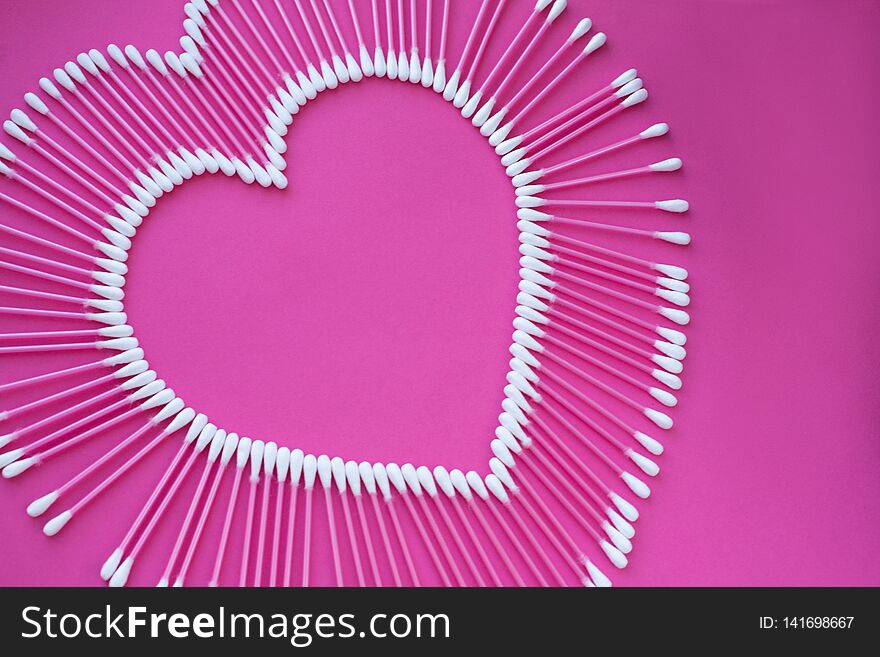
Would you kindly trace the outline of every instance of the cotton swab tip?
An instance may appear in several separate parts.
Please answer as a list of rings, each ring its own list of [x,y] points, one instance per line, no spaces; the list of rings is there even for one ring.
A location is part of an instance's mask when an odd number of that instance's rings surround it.
[[[606,540],[604,540],[599,543],[601,548],[613,565],[619,569],[623,569],[627,566],[628,562],[624,554]]]
[[[2,471],[2,476],[5,478],[13,478],[24,472],[37,463],[37,459],[34,457],[30,457],[16,461],[15,461],[4,467]]]
[[[659,427],[663,429],[670,429],[673,424],[672,419],[666,414],[651,408],[645,409],[644,414]]]
[[[661,210],[674,213],[683,213],[689,211],[689,204],[686,200],[680,199],[674,199],[655,202],[655,207]]]
[[[650,495],[650,488],[642,481],[633,475],[627,472],[623,472],[620,476],[633,493],[642,499],[647,499]]]
[[[40,516],[56,501],[60,493],[56,490],[49,493],[33,501],[26,509],[28,515],[33,518]]]
[[[68,510],[63,512],[46,523],[43,528],[43,531],[46,536],[54,536],[69,522],[72,517],[72,512]]]
[[[16,461],[24,455],[24,448],[19,448],[0,454],[0,468],[4,468],[10,464]],[[10,433],[0,437],[0,447],[4,446],[17,436],[15,433]]]
[[[597,567],[585,557],[584,560],[584,564],[590,578],[596,587],[601,587],[605,588],[613,586],[611,580]]]
[[[648,451],[654,455],[660,455],[663,453],[664,449],[663,445],[658,441],[642,432],[636,431],[632,436]]]
[[[639,517],[639,513],[635,506],[617,494],[618,493],[610,492],[609,497],[616,508],[628,521],[633,522],[637,521]]]
[[[125,586],[131,571],[133,564],[133,557],[127,557],[113,574],[109,582],[110,587],[116,588]]]
[[[659,466],[652,460],[630,449],[626,454],[629,459],[634,463],[647,475],[653,477],[659,473]]]

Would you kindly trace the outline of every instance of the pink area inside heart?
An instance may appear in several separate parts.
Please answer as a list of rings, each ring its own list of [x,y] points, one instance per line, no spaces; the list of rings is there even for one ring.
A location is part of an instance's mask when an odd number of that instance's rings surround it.
[[[125,308],[151,364],[189,404],[229,430],[317,453],[329,450],[346,458],[455,464],[484,469],[506,374],[519,257],[511,190],[496,155],[469,123],[432,91],[384,80],[371,80],[320,98],[296,116],[288,137],[289,189],[267,191],[218,174],[191,181],[161,200],[135,238]]]

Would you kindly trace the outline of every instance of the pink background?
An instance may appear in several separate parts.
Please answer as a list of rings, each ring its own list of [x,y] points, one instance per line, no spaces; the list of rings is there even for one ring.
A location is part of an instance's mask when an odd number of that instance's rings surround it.
[[[872,197],[876,194],[878,132],[875,126],[880,5],[876,2],[572,1],[554,44],[586,10],[610,43],[560,105],[636,65],[652,94],[644,110],[622,120],[613,133],[621,137],[662,119],[672,124],[670,136],[618,161],[625,166],[680,155],[686,163],[682,174],[607,189],[628,198],[688,197],[693,210],[684,217],[651,215],[642,225],[690,230],[696,238],[689,250],[653,250],[688,266],[694,290],[684,384],[653,498],[644,505],[630,567],[614,577],[622,585],[880,585],[880,448],[876,439],[878,413],[879,229]],[[266,191],[216,176],[188,183],[158,205],[140,232],[131,263],[126,309],[153,366],[191,404],[232,430],[289,445],[361,459],[453,464],[484,470],[507,358],[517,253],[509,183],[483,140],[437,96],[408,84],[372,81],[323,95],[296,118],[289,139],[288,191]],[[176,447],[170,443],[51,541],[23,511],[27,503],[88,463],[106,440],[0,486],[4,538],[0,543],[0,585],[98,585],[97,571],[132,519]],[[183,17],[181,1],[120,2],[116,0],[5,0],[0,7],[3,116],[49,71],[83,50],[112,42],[162,50],[175,47]],[[155,584],[177,530],[166,522],[132,576],[133,584]],[[46,369],[35,356],[2,359],[2,380]],[[470,11],[453,14],[451,53],[459,53]],[[214,548],[192,568],[192,583],[205,582]],[[2,319],[0,330],[21,330],[22,324]],[[207,545],[216,544],[216,521],[208,529]],[[510,36],[519,21],[508,19],[501,27]],[[512,3],[522,14],[532,1]]]

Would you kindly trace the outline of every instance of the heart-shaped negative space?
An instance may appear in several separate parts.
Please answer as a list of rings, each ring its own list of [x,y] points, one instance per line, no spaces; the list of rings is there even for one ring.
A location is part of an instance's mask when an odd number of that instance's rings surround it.
[[[293,183],[285,190],[265,190],[220,176],[201,176],[161,199],[138,233],[131,253],[125,309],[152,366],[196,409],[242,434],[315,453],[327,452],[358,460],[456,464],[464,468],[485,468],[508,366],[512,296],[516,290],[519,253],[509,182],[484,139],[441,97],[419,87],[380,80],[339,90],[307,106],[290,129],[287,175]]]

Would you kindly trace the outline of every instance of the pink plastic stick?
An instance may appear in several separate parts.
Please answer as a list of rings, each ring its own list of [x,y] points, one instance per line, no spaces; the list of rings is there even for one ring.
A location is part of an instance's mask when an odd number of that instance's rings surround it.
[[[480,587],[485,587],[485,582],[464,544],[461,535],[456,528],[448,513],[437,496],[432,496],[432,499],[439,512],[448,532],[450,533],[458,549],[465,561],[471,574],[474,578]]]
[[[483,531],[484,535],[488,537],[493,546],[505,565],[519,587],[525,587],[527,586],[521,575],[494,531],[488,523],[479,506],[473,498],[468,500],[468,505],[474,514]]]
[[[260,479],[250,478],[249,483],[248,502],[246,516],[246,523],[244,531],[243,549],[241,563],[239,581],[239,587],[246,587],[250,550],[252,539],[254,518],[255,514],[257,487]]]
[[[277,481],[272,543],[272,549],[269,586],[273,588],[277,586],[281,544],[281,529],[284,493],[286,487],[286,482]]]
[[[373,579],[374,585],[381,587],[382,582],[371,534],[368,525],[361,495],[354,495],[355,504],[362,536],[363,536]]]
[[[472,48],[477,34],[478,29],[489,7],[489,0],[482,0],[481,4],[465,45],[455,70],[461,70],[465,64]]]
[[[395,584],[398,588],[402,586],[402,582],[396,558],[392,549],[389,536],[382,511],[377,496],[374,494],[370,496],[374,513],[378,524],[382,541],[386,556],[390,566]],[[413,585],[418,586],[417,580],[413,578]]]
[[[223,526],[209,586],[215,587],[219,585],[220,576],[233,519],[236,504],[244,471],[244,467],[237,467],[233,481],[233,485],[230,494]]]
[[[399,518],[392,498],[385,498],[385,506],[388,510],[394,527],[396,536],[402,552],[411,580],[412,586],[419,587],[420,583],[404,533],[403,533]],[[377,518],[382,516],[377,513]]]
[[[501,56],[497,59],[495,65],[480,87],[482,89],[488,89],[490,83],[494,78],[502,69],[505,64],[507,59],[512,54],[531,27],[535,20],[539,19],[541,15],[539,11],[533,10],[508,45]],[[515,67],[519,60],[511,66],[507,66],[508,70],[512,70]],[[536,40],[542,32],[540,32],[533,37],[532,41]]]
[[[292,579],[295,530],[298,494],[299,487],[297,483],[291,482],[291,496],[290,507],[288,513],[288,519],[286,543],[285,564],[283,583],[284,587],[290,587]]]
[[[311,542],[312,527],[313,487],[309,487],[305,489],[306,496],[305,503],[304,536],[303,545],[303,560],[302,567],[303,571],[302,582],[303,587],[309,587]]]
[[[340,495],[342,505],[345,524],[350,545],[359,586],[364,588],[366,585],[364,571],[353,523],[348,497],[347,491],[342,491]]]
[[[103,359],[95,362],[68,368],[21,379],[0,385],[0,392],[6,392],[37,383],[44,383],[57,380],[72,375],[91,371],[104,366]]]
[[[340,587],[344,586],[338,539],[336,530],[336,526],[330,489],[328,486],[323,488],[328,521],[328,527],[336,581],[336,585]]]
[[[496,571],[477,536],[457,496],[451,497],[451,503],[456,512],[459,521],[465,528],[471,542],[474,546],[483,565],[488,572],[495,586],[500,587],[503,585]],[[484,582],[479,586],[486,586]],[[482,578],[478,577],[478,583]]]
[[[424,514],[427,519],[432,533],[443,554],[445,559],[451,570],[458,586],[462,587],[466,585],[465,581],[457,562],[453,556],[433,515],[425,499],[423,494],[417,494],[416,498]]]
[[[494,12],[487,27],[482,36],[480,44],[464,80],[473,80],[483,55],[493,32],[501,15],[506,0],[499,0],[499,3]]]
[[[28,233],[0,223],[0,231],[26,241],[28,241],[87,262],[93,265],[95,264],[95,257],[91,255],[52,241],[32,235]],[[42,215],[43,220],[54,224],[49,217],[2,194],[0,194],[0,200],[6,200],[17,207],[24,209],[35,216],[38,214]]]
[[[258,540],[254,578],[254,587],[261,587],[264,560],[269,506],[269,498],[271,490],[272,473],[264,473],[260,515],[260,521],[258,533]]]
[[[549,586],[547,581],[537,567],[534,562],[510,527],[508,522],[504,518],[491,500],[486,500],[486,505],[514,548],[533,575],[543,587]]]
[[[445,568],[440,560],[431,540],[427,533],[418,513],[409,496],[409,492],[405,492],[400,495],[407,509],[415,524],[418,532],[443,582],[444,586],[448,587],[452,585]]]
[[[194,556],[199,541],[202,535],[209,515],[212,509],[220,483],[225,472],[226,468],[225,464],[219,463],[212,484],[204,503],[202,506],[202,512],[198,520],[189,544],[189,546],[175,580],[182,583],[185,579]]]

